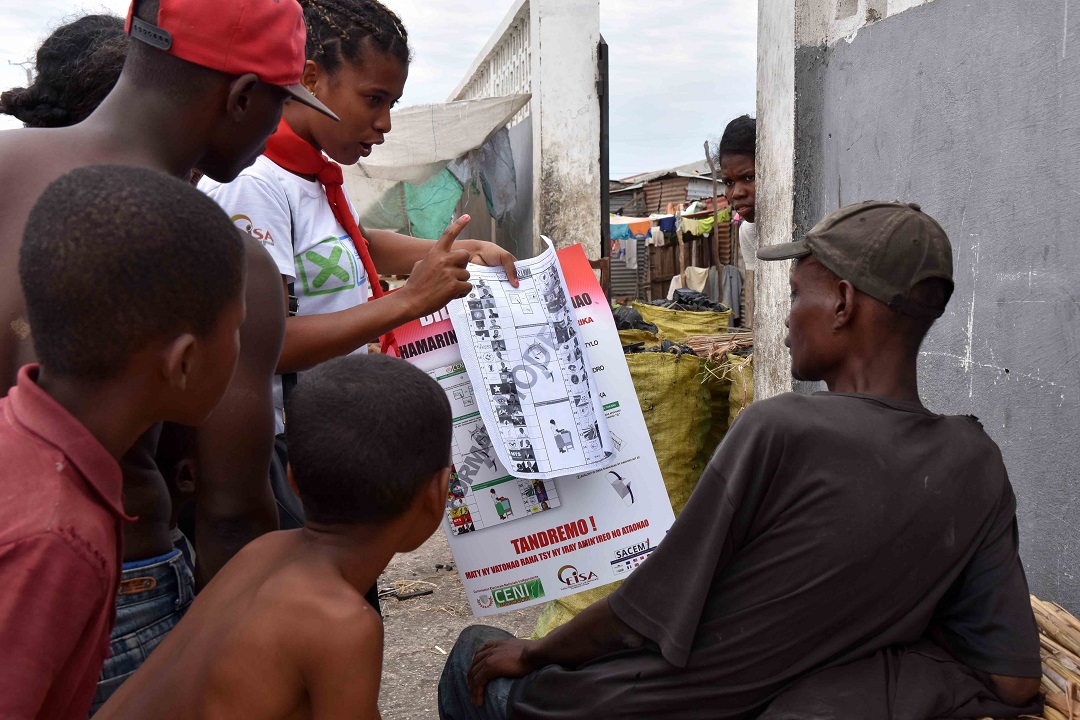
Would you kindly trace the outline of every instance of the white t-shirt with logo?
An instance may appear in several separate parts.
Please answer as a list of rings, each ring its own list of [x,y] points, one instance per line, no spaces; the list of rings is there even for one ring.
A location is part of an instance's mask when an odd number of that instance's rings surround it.
[[[294,293],[299,299],[298,315],[326,314],[350,308],[367,301],[369,293],[368,278],[352,239],[333,214],[322,186],[318,181],[309,181],[285,170],[263,155],[231,183],[223,184],[204,177],[197,186],[220,205],[230,216],[235,225],[262,243],[276,263],[281,274],[294,284]],[[281,385],[279,376],[275,381],[275,402],[278,432],[283,431]],[[366,353],[366,344],[354,352]],[[354,219],[358,219],[351,204]]]

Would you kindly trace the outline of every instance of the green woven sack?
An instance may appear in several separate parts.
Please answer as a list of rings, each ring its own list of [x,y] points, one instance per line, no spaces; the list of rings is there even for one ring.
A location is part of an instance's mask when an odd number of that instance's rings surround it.
[[[745,357],[729,355],[731,384],[729,399],[729,425],[734,422],[739,413],[753,401],[754,397],[753,369],[753,354]]]
[[[677,516],[685,505],[704,468],[699,456],[708,430],[710,419],[709,394],[700,381],[703,362],[702,358],[690,355],[677,356],[663,353],[644,353],[627,356],[626,359],[673,510]]]
[[[727,331],[732,315],[730,310],[723,312],[704,312],[672,310],[633,301],[633,308],[639,312],[645,321],[656,325],[662,338],[678,342],[695,335],[715,335]]]
[[[628,330],[619,330],[618,333],[620,339],[621,345],[625,346],[640,342],[644,342],[647,347],[659,346],[663,339],[658,335],[645,330],[630,329]]]
[[[723,362],[718,364],[706,360],[703,366],[702,383],[709,394],[710,422],[702,447],[702,464],[707,464],[729,428],[729,397],[732,384],[730,374],[731,364],[728,355]]]
[[[622,581],[583,591],[574,595],[552,601],[546,604],[538,618],[532,639],[541,638],[556,628],[568,622],[590,605],[612,594]]]

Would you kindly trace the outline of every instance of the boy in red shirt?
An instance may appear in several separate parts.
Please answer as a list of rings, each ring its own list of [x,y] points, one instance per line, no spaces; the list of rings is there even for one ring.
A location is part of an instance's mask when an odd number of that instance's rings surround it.
[[[0,588],[0,642],[5,659],[0,665],[0,718],[85,718],[109,644],[122,555],[123,506],[119,459],[152,424],[167,420],[197,426],[218,403],[234,371],[244,315],[245,245],[228,218],[213,202],[182,181],[151,170],[114,166],[78,168],[49,185],[30,213],[19,258],[19,273],[39,364],[22,367],[16,384],[0,403]]]

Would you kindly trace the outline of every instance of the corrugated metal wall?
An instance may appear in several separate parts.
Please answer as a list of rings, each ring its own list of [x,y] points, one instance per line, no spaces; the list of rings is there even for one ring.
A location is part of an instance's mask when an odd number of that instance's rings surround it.
[[[696,200],[712,197],[712,184],[710,178],[671,177],[646,183],[644,188],[631,191],[617,191],[610,194],[611,212],[615,213],[621,209],[625,215],[647,216],[651,214],[665,214],[669,203],[677,205]],[[632,202],[636,196],[638,202]]]
[[[610,197],[610,212],[617,213],[632,217],[640,217],[649,215],[644,203],[644,191],[640,189],[630,193],[624,193],[612,194]]]
[[[611,301],[627,297],[634,298],[640,298],[645,297],[641,287],[645,280],[648,261],[648,253],[646,243],[646,239],[643,237],[637,240],[637,270],[627,268],[624,261],[616,260],[611,262]]]
[[[686,202],[689,202],[713,197],[711,177],[708,179],[689,179],[688,182]],[[718,193],[722,193],[722,189],[718,187]]]
[[[668,203],[676,205],[686,202],[687,187],[689,178],[673,177],[645,184],[645,201],[647,213],[666,213]]]
[[[634,193],[614,193],[610,195],[610,213],[617,213],[628,205],[634,197]]]

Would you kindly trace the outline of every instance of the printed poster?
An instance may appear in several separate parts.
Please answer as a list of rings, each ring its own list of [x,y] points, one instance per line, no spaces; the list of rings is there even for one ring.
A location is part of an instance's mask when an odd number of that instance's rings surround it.
[[[516,263],[519,282],[517,289],[505,281],[505,269],[469,265],[473,287],[468,296],[447,305],[463,362],[476,393],[473,399],[489,434],[489,445],[502,463],[518,477],[548,479],[594,470],[608,463],[614,453],[601,402],[592,375],[587,348],[579,334],[575,312],[552,245],[545,237],[548,249],[538,257]]]
[[[461,359],[459,341],[447,308],[395,330],[402,357],[431,374],[446,391],[454,413],[453,466],[444,526],[473,614],[486,616],[538,604],[621,580],[647,559],[675,520],[621,348],[610,308],[580,245],[558,251],[557,257],[576,323],[576,334],[588,356],[588,369],[610,440],[611,455],[600,469],[553,478],[522,477],[523,473],[509,471],[492,447],[492,436],[477,407],[474,384]]]

